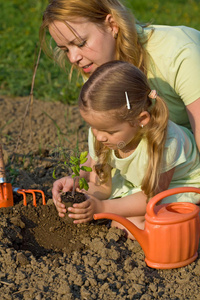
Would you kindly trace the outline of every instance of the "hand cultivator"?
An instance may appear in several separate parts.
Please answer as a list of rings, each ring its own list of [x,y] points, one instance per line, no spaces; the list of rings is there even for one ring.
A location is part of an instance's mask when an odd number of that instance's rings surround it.
[[[13,192],[15,192],[23,195],[23,203],[26,207],[27,203],[26,194],[32,194],[33,198],[33,204],[36,208],[36,193],[40,193],[42,197],[42,202],[44,206],[46,204],[44,192],[40,190],[32,189],[28,189],[12,188],[12,186],[11,184],[6,182],[5,166],[4,163],[3,156],[3,152],[1,144],[0,145],[0,208],[3,207],[9,207],[14,205],[13,196]]]

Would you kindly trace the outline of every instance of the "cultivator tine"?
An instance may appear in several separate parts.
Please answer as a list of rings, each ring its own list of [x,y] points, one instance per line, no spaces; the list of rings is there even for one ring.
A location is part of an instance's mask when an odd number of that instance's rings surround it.
[[[13,191],[23,195],[23,203],[26,207],[27,206],[26,193],[28,193],[32,194],[33,198],[33,204],[36,208],[37,205],[36,204],[36,193],[40,193],[42,196],[42,202],[44,206],[46,204],[44,192],[42,190],[30,189],[26,189],[14,188]]]
[[[6,182],[5,167],[3,157],[3,151],[1,143],[0,145],[0,207],[9,207],[14,205],[13,200],[13,192],[16,192],[23,195],[23,203],[26,207],[27,206],[26,193],[31,193],[33,197],[33,204],[36,208],[36,193],[40,193],[42,196],[42,202],[44,206],[46,204],[44,192],[41,190],[32,189],[28,189],[12,188],[12,186],[11,184]]]

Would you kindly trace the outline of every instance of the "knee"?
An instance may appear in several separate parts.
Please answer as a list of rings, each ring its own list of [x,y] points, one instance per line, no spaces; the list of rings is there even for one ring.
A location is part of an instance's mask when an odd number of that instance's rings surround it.
[[[114,227],[120,229],[124,232],[125,237],[133,240],[136,240],[134,236],[132,236],[134,235],[130,233],[130,231],[121,224],[115,221],[112,221],[111,223],[111,227]]]

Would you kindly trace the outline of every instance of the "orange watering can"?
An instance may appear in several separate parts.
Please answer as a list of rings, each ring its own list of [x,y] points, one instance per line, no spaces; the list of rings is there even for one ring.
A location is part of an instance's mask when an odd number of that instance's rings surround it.
[[[142,230],[135,226],[131,221],[121,216],[110,213],[102,213],[94,215],[94,219],[109,219],[117,221],[131,232],[140,244],[145,254],[145,262],[150,267],[158,269],[169,269],[183,267],[193,262],[197,258],[198,254],[197,252],[199,243],[200,228],[199,207],[195,204],[183,202],[179,202],[157,205],[158,202],[164,198],[175,194],[189,192],[200,193],[200,189],[191,187],[181,187],[164,191],[158,194],[151,199],[147,205],[145,219],[145,229]]]

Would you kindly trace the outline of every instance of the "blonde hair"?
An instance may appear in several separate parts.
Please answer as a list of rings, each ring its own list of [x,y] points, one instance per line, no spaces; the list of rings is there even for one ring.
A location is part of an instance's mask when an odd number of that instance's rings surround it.
[[[64,51],[57,47],[53,50],[51,46],[49,48],[46,37],[46,33],[49,27],[49,25],[54,23],[54,21],[59,21],[63,22],[67,25],[66,21],[70,21],[77,17],[84,17],[90,22],[97,24],[103,30],[105,25],[104,22],[108,14],[112,15],[114,20],[119,28],[118,36],[116,40],[116,59],[129,62],[133,64],[145,72],[147,68],[147,57],[146,52],[143,47],[144,42],[145,44],[144,36],[141,35],[141,41],[136,29],[136,21],[132,13],[118,0],[50,0],[49,4],[46,9],[43,15],[43,21],[41,25],[39,34],[41,46],[46,54],[57,61],[61,67],[65,68],[65,63],[68,59]],[[140,26],[142,27],[147,27],[148,23]]]
[[[138,129],[137,139],[146,138],[148,147],[148,166],[143,179],[141,188],[148,197],[152,197],[155,193],[158,186],[159,178],[162,171],[162,161],[167,132],[168,116],[168,110],[166,104],[158,95],[155,101],[150,98],[149,94],[151,90],[147,81],[146,75],[132,64],[120,61],[113,61],[102,65],[94,72],[82,88],[79,98],[79,109],[90,114],[90,110],[107,113],[120,122],[128,121],[133,126],[139,119],[140,114],[145,111],[149,112],[150,116],[150,120],[147,125]],[[96,171],[101,181],[105,182],[108,176],[107,172],[108,160],[111,151],[99,141],[95,140],[95,151],[98,158],[96,166]],[[125,95],[125,91],[127,92],[129,99],[131,109],[127,109]]]

